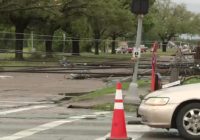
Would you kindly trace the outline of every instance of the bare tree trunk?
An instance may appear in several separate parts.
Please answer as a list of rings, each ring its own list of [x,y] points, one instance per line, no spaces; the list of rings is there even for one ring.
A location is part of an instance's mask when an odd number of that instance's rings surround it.
[[[168,42],[164,41],[163,42],[162,47],[162,51],[165,52],[167,52],[167,46]]]
[[[23,45],[24,39],[24,28],[21,28],[16,26],[16,38],[15,53],[15,59],[18,60],[23,60],[23,47],[24,43]]]
[[[14,24],[15,28],[15,34],[16,38],[15,47],[15,59],[18,60],[23,60],[23,54],[24,38],[24,32],[29,23],[30,19],[28,18],[24,18],[20,17],[20,15],[18,16],[14,15],[10,15],[10,19],[13,24]]]
[[[112,39],[112,54],[116,54],[116,36],[117,35],[113,34]]]
[[[95,41],[95,55],[99,55],[99,41]]]
[[[72,39],[72,55],[80,56],[80,45],[79,38],[75,37],[73,38]]]
[[[46,36],[45,44],[46,50],[46,56],[47,58],[51,58],[54,56],[52,55],[53,49],[52,50],[53,37],[54,33],[50,33],[50,34]]]
[[[100,39],[100,35],[101,34],[97,33],[95,35],[95,55],[99,55],[99,49]]]

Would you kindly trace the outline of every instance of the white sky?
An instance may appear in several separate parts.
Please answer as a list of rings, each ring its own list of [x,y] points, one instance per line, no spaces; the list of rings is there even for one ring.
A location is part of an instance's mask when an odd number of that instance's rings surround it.
[[[200,13],[200,0],[172,0],[173,2],[180,3],[184,3],[188,9],[189,10],[196,13]]]

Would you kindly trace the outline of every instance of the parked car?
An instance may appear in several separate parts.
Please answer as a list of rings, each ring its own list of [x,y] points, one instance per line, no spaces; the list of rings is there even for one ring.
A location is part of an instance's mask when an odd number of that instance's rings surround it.
[[[122,54],[127,53],[127,48],[122,48],[124,47],[115,49],[116,53],[121,53]]]
[[[178,129],[180,135],[186,139],[191,140],[200,140],[200,83],[196,84],[186,85],[163,89],[153,92],[146,96],[140,105],[138,112],[142,119],[142,123],[143,123],[149,126],[159,128],[164,128],[168,129],[173,128]]]
[[[148,48],[149,47],[145,47],[144,45],[141,45],[141,53],[147,52]]]
[[[127,48],[127,52],[130,53],[134,52],[133,51],[133,48],[129,48],[131,47]]]

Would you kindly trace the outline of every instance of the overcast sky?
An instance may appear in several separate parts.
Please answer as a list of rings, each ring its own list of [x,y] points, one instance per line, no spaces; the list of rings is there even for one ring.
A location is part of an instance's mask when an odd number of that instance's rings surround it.
[[[184,3],[188,9],[188,10],[198,13],[200,13],[200,0],[172,0],[173,2],[180,3]]]

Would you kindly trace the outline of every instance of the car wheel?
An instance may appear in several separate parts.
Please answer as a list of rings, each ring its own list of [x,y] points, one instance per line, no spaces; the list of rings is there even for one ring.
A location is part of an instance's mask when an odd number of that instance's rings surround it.
[[[200,103],[192,103],[185,106],[180,110],[176,119],[177,126],[178,132],[179,130],[180,135],[186,139],[191,140],[200,140]]]

